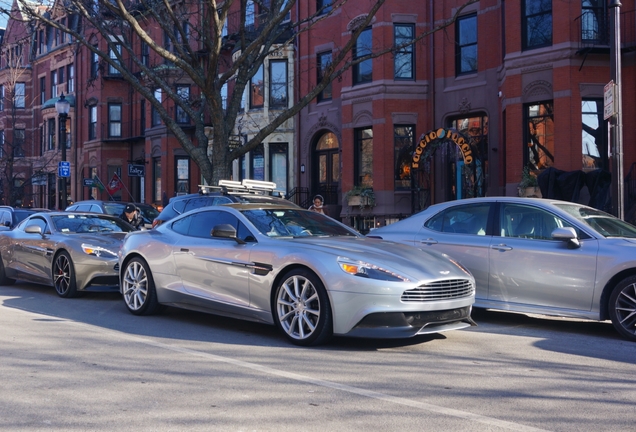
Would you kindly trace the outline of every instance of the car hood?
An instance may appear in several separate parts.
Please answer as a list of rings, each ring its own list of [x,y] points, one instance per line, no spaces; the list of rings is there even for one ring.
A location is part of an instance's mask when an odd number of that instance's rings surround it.
[[[81,240],[83,243],[94,244],[102,246],[118,246],[122,243],[124,238],[127,233],[123,232],[115,232],[113,233],[87,234],[81,233],[83,234],[74,235],[75,240]]]
[[[384,240],[360,237],[313,237],[309,238],[297,238],[289,241],[305,249],[314,250],[365,262],[404,273],[415,279],[422,279],[446,277],[472,277],[470,273],[447,256],[435,251],[426,251],[407,245]]]

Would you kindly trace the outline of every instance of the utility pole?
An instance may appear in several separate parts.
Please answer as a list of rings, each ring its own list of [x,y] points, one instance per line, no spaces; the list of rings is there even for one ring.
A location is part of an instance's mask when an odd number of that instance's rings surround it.
[[[71,104],[65,98],[64,94],[62,93],[59,99],[55,104],[57,112],[59,116],[59,139],[61,150],[61,156],[62,162],[66,162],[66,152],[67,148],[66,137],[66,123]],[[67,176],[61,176],[61,194],[59,210],[65,210],[68,204],[67,197]]]
[[[620,0],[610,0],[608,6],[611,12],[610,27],[610,46],[611,66],[610,70],[612,79],[615,85],[614,90],[614,107],[615,113],[610,120],[611,149],[612,165],[612,207],[615,216],[624,220],[624,185],[623,162],[623,142],[622,119],[622,106],[621,65],[620,11],[621,5]]]

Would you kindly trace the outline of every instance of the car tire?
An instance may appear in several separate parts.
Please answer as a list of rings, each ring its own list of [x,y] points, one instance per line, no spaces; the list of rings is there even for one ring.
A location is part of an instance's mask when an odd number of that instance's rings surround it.
[[[12,285],[17,281],[14,279],[10,278],[6,276],[6,274],[2,259],[0,257],[0,285]]]
[[[636,341],[636,276],[631,276],[621,281],[613,290],[609,300],[609,313],[612,323],[617,331],[624,337],[632,341]]]
[[[312,272],[306,269],[294,269],[284,275],[275,289],[274,302],[272,309],[274,322],[279,329],[287,338],[290,342],[296,345],[307,346],[318,345],[326,342],[331,338],[333,331],[333,324],[332,313],[326,290],[320,279]]]
[[[72,298],[78,295],[77,290],[76,277],[72,260],[68,252],[62,251],[54,259],[52,271],[52,282],[57,294],[61,297],[66,298]]]
[[[127,308],[132,313],[136,315],[150,315],[155,313],[159,310],[159,306],[153,277],[147,264],[142,258],[134,258],[125,265],[121,280],[123,297]]]

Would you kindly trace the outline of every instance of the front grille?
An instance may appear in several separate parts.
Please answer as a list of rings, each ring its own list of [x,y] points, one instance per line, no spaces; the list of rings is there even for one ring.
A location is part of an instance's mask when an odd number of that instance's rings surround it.
[[[405,302],[427,302],[460,298],[472,296],[474,292],[474,287],[470,280],[466,279],[452,279],[446,280],[438,281],[423,285],[419,287],[405,291],[401,296],[401,300]]]

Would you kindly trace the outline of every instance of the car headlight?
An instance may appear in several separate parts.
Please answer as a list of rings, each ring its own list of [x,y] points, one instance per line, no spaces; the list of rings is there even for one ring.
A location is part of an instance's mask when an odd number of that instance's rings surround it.
[[[410,282],[410,280],[405,276],[396,273],[392,271],[367,262],[360,261],[356,261],[346,258],[338,257],[337,261],[341,269],[347,273],[356,276],[379,280],[398,282]]]
[[[82,244],[82,251],[87,254],[92,256],[108,258],[113,258],[117,257],[117,253],[102,247],[89,245],[90,244]]]

